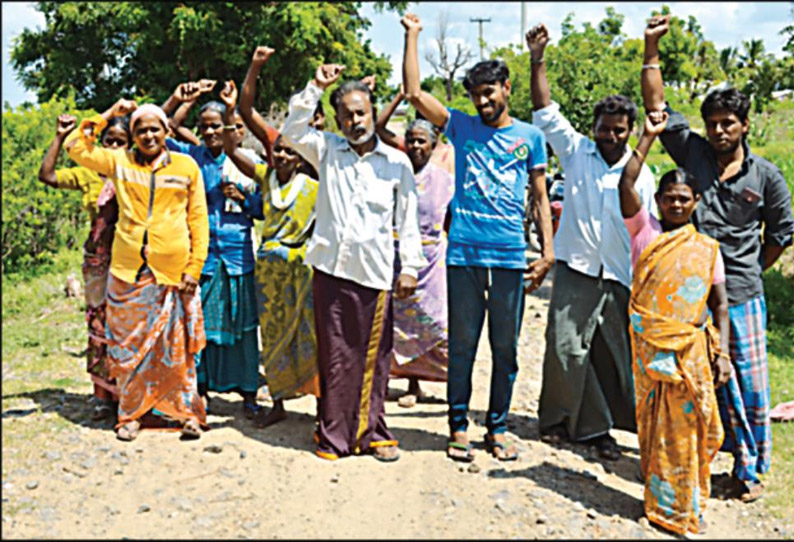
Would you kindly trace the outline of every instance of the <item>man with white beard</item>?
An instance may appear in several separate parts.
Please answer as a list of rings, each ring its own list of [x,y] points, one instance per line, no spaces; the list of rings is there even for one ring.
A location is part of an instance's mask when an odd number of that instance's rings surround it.
[[[325,89],[339,79],[344,66],[329,64],[318,67],[314,80],[290,100],[289,111],[282,133],[287,142],[314,166],[319,176],[315,228],[307,249],[306,261],[314,267],[313,288],[320,385],[320,423],[315,437],[318,457],[331,460],[348,455],[369,453],[382,462],[399,459],[398,444],[386,426],[384,412],[393,340],[391,295],[394,259],[393,227],[397,230],[402,271],[393,287],[398,298],[410,296],[416,288],[418,271],[428,264],[423,255],[417,215],[417,194],[412,166],[406,155],[382,143],[375,134],[375,109],[371,90],[359,81],[346,81],[332,93],[330,101],[337,125],[344,137],[312,128],[309,123]]]

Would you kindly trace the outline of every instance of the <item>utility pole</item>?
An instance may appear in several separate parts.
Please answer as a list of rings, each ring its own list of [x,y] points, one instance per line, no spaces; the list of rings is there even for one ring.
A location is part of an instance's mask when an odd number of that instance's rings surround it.
[[[527,29],[526,26],[526,2],[520,2],[521,8],[520,12],[521,16],[521,32],[519,42],[521,45],[522,51],[525,45],[525,37]]]
[[[484,60],[484,51],[483,28],[483,23],[491,22],[491,18],[470,18],[470,22],[477,22],[479,25],[479,37],[480,57],[480,61]]]

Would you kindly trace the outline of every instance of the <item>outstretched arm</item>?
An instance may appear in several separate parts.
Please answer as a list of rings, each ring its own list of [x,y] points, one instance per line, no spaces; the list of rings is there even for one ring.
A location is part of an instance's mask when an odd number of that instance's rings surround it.
[[[57,176],[55,170],[55,165],[64,140],[76,127],[76,117],[66,114],[58,116],[56,135],[46,153],[41,165],[38,176],[39,180],[52,187],[57,187]]]
[[[234,131],[224,127],[223,136],[224,152],[228,156],[243,175],[253,179],[255,168],[255,164],[240,148],[234,138]],[[233,81],[230,81],[225,84],[220,96],[226,106],[226,110],[224,122],[225,126],[232,126],[235,124],[234,117],[234,109],[236,105],[237,97],[237,90]]]
[[[255,50],[248,70],[241,89],[239,111],[246,125],[252,133],[263,144],[268,161],[272,161],[271,157],[273,141],[271,140],[273,129],[269,127],[264,118],[254,107],[257,79],[263,66],[275,51],[267,46],[258,46]]]
[[[437,126],[445,126],[449,117],[449,113],[442,103],[430,94],[421,90],[418,56],[418,36],[422,28],[419,18],[412,14],[406,14],[400,22],[406,28],[405,39],[405,45],[403,65],[403,84],[406,98],[428,121]]]
[[[530,52],[531,74],[531,97],[534,111],[547,107],[551,103],[549,86],[546,73],[546,65],[544,55],[546,47],[549,41],[549,36],[548,31],[544,24],[539,24],[527,32],[526,39]]]
[[[386,127],[391,117],[405,97],[402,84],[395,97],[384,109],[380,114],[376,123],[376,130],[379,137],[387,144],[396,148],[400,148],[402,142],[400,136],[391,131]]]
[[[619,181],[619,194],[622,214],[623,218],[630,218],[636,215],[642,207],[642,201],[635,185],[641,171],[643,163],[655,139],[664,129],[667,123],[668,113],[661,111],[654,111],[647,114],[643,131],[634,152],[624,168]]]
[[[669,23],[670,15],[665,16],[655,16],[649,19],[645,32],[645,43],[644,64],[642,69],[641,84],[644,106],[647,111],[661,111],[665,105],[663,82],[659,61],[658,41],[669,29]]]

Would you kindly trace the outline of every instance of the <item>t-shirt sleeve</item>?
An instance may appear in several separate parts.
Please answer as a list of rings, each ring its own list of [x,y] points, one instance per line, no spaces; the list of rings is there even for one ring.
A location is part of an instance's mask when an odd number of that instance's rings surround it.
[[[541,130],[531,125],[530,130],[529,142],[530,148],[530,155],[528,161],[528,170],[545,169],[547,165],[547,161],[546,140],[544,135]]]
[[[83,167],[76,167],[74,168],[65,168],[56,170],[56,184],[58,188],[65,189],[86,191],[90,183],[88,176],[91,171]]]
[[[458,110],[452,108],[448,108],[449,116],[444,132],[444,133],[453,144],[466,134],[466,128],[468,124],[468,115]]]
[[[720,250],[718,249],[717,253],[717,257],[715,258],[713,278],[712,285],[716,285],[721,284],[726,282],[724,261]]]
[[[645,207],[641,207],[639,211],[634,216],[623,219],[631,239],[636,237],[638,233],[648,226],[650,219],[649,211]]]
[[[190,150],[193,145],[186,143],[178,141],[174,138],[166,137],[166,147],[171,151],[178,152],[186,154],[190,154]]]

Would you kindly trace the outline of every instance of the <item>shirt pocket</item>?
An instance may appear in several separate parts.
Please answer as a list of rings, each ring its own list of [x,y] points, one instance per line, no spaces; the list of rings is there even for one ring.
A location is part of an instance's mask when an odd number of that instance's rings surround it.
[[[752,201],[747,200],[741,194],[733,193],[725,198],[724,205],[727,222],[734,226],[743,228],[749,226],[751,222],[759,219],[760,208],[763,203],[763,199]]]
[[[378,212],[382,212],[392,209],[394,202],[394,189],[391,182],[382,180],[369,180],[365,186],[365,190],[364,199],[370,209]]]

